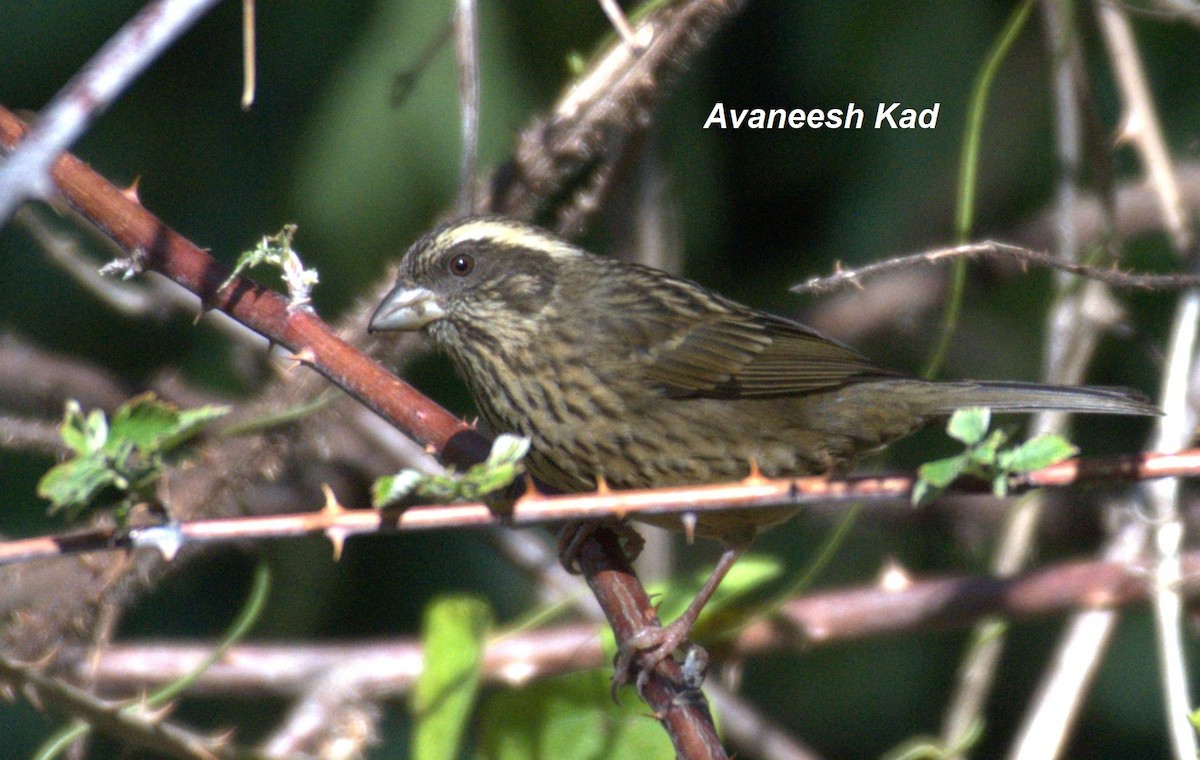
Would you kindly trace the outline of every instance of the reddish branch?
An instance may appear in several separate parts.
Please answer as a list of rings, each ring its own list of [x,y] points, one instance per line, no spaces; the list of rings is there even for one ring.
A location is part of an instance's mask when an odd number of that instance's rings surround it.
[[[55,163],[50,175],[68,203],[134,257],[134,265],[162,274],[198,296],[205,307],[219,309],[264,336],[294,351],[297,357],[381,415],[422,442],[436,446],[449,461],[475,462],[487,456],[487,443],[464,422],[429,401],[416,390],[340,338],[321,319],[304,310],[289,310],[286,298],[245,278],[237,278],[221,289],[231,270],[176,232],[73,155],[66,154]],[[0,108],[0,141],[8,152],[15,148],[27,129],[21,120],[6,109]]]

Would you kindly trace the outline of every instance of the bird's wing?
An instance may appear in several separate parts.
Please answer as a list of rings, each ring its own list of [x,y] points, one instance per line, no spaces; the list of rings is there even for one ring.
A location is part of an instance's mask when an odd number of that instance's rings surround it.
[[[827,338],[800,324],[759,312],[709,314],[707,319],[687,324],[647,346],[641,355],[647,379],[671,397],[762,398],[795,395],[840,385],[858,378],[888,375],[852,349]]]

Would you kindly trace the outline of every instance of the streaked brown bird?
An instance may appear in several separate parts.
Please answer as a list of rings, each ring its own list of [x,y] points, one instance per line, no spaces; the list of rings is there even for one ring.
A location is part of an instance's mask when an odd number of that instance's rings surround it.
[[[396,287],[381,303],[370,322],[370,330],[424,330],[451,359],[487,423],[496,432],[514,432],[532,440],[526,464],[535,478],[565,492],[593,491],[601,478],[612,488],[643,488],[737,480],[756,466],[769,477],[820,474],[846,469],[858,454],[873,450],[963,406],[984,406],[1009,413],[1046,410],[1143,415],[1159,413],[1138,392],[1118,388],[1049,386],[1004,382],[929,382],[877,367],[855,351],[800,324],[739,304],[695,283],[644,266],[596,256],[539,228],[501,217],[473,217],[438,227],[417,241],[403,257]],[[787,519],[795,511],[778,508],[701,515],[695,532],[725,542],[726,550],[705,588],[679,620],[638,637],[643,672],[682,645],[709,595],[759,530]],[[647,519],[679,530],[678,519]]]

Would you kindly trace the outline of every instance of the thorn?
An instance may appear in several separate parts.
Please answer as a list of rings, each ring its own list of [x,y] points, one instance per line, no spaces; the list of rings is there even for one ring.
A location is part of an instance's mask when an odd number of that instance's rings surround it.
[[[325,497],[325,502],[319,514],[330,519],[332,523],[336,518],[347,511],[345,507],[341,505],[331,487],[327,483],[322,483],[321,488]],[[333,560],[338,563],[343,552],[345,541],[348,536],[347,531],[343,528],[331,527],[323,531],[332,544]]]
[[[542,493],[530,473],[525,472],[523,476],[525,488],[524,492],[522,496],[522,500],[537,500],[545,498],[546,494]]]
[[[768,482],[768,479],[764,476],[759,468],[756,458],[752,456],[748,459],[749,465],[749,471],[746,477],[743,479],[742,484],[747,485],[758,485]]]
[[[686,512],[681,515],[680,519],[683,526],[687,543],[691,546],[694,542],[695,534],[695,530],[698,522],[698,518],[696,512]]]
[[[612,493],[602,473],[595,476],[596,484],[595,490],[597,494],[606,495]]]
[[[316,359],[315,352],[308,346],[306,346],[299,351],[293,354],[286,355],[285,358],[292,362],[285,369],[286,372],[290,372],[302,365],[315,363]]]
[[[342,555],[347,535],[345,528],[327,528],[324,532],[327,539],[330,540],[332,548],[332,556],[334,563],[339,562]]]
[[[324,504],[320,512],[321,514],[335,517],[347,511],[345,507],[341,505],[331,487],[326,483],[321,483],[321,489],[325,498]]]
[[[1120,146],[1128,144],[1134,141],[1137,135],[1141,130],[1141,126],[1138,119],[1131,113],[1127,113],[1125,117],[1119,125],[1113,141],[1115,146]]]
[[[893,557],[888,557],[878,577],[877,583],[881,590],[888,592],[899,592],[909,588],[912,584],[911,574]]]
[[[208,736],[208,741],[211,746],[215,748],[224,748],[230,746],[236,733],[234,728],[223,728],[215,731]]]
[[[38,712],[45,712],[45,707],[35,687],[32,684],[24,683],[21,690],[26,701],[30,703]]]
[[[143,696],[142,702],[139,706],[138,712],[140,717],[152,725],[158,725],[171,715],[176,708],[176,703],[172,701],[167,703],[156,709],[150,707]]]
[[[121,190],[121,194],[128,200],[141,206],[140,198],[138,193],[140,182],[140,176],[137,176],[128,187]]]

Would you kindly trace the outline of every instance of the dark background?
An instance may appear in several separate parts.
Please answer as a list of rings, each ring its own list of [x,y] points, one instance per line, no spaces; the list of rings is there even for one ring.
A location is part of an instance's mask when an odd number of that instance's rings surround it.
[[[970,87],[1012,4],[924,0],[903,2],[754,2],[676,82],[649,148],[668,179],[662,199],[677,215],[688,275],[752,305],[820,321],[827,300],[790,294],[787,287],[842,262],[853,266],[952,242],[957,166]],[[448,3],[343,2],[259,3],[259,99],[247,114],[238,105],[241,86],[240,4],[225,2],[151,68],[73,149],[118,185],[140,177],[141,201],[169,224],[226,262],[287,222],[298,223],[297,248],[322,277],[314,299],[321,315],[333,321],[453,199],[457,180],[459,133],[452,51],[443,48],[405,105],[390,104],[392,79],[412,65],[450,17]],[[531,597],[524,581],[498,562],[479,535],[444,535],[353,540],[336,566],[323,541],[277,543],[264,549],[285,572],[261,635],[295,639],[413,632],[430,593],[469,589],[488,596],[503,619],[520,613]],[[936,733],[964,636],[955,632],[842,645],[751,661],[744,690],[774,718],[830,758],[876,756],[913,735]],[[240,391],[220,335],[204,324],[151,324],[114,315],[46,262],[24,233],[0,230],[0,330],[46,348],[88,358],[136,384],[175,364],[209,389]],[[493,168],[506,158],[522,125],[551,104],[568,78],[567,56],[590,51],[608,27],[595,3],[481,3],[483,63],[482,165]],[[1048,64],[1036,10],[995,84],[983,135],[978,237],[1003,236],[1052,204],[1055,184]],[[6,1],[0,32],[0,104],[37,110],[141,4],[125,0]],[[973,267],[964,317],[945,375],[1036,380],[1051,279],[1045,272],[1013,277],[986,267]],[[1131,611],[1107,657],[1070,755],[1083,757],[1166,757],[1151,628],[1141,611]],[[864,519],[822,583],[865,583],[890,555],[918,572],[968,572],[985,567],[988,542],[963,540],[945,518]],[[129,635],[216,635],[241,600],[252,559],[230,549],[178,577],[141,605],[123,629]],[[1195,29],[1134,18],[1168,139],[1180,158],[1194,159],[1200,108]],[[1171,295],[1120,295],[1130,312],[1125,332],[1105,341],[1091,381],[1154,388]],[[1002,754],[1059,624],[1047,621],[1015,625],[991,704],[981,757]],[[887,365],[920,372],[940,317],[936,308],[894,309],[887,323],[841,332],[837,323],[820,325]],[[863,108],[868,123],[862,130],[705,131],[701,126],[717,100],[732,108]],[[1,530],[40,532],[35,482],[50,460],[0,452]],[[756,548],[784,557],[794,573],[830,528],[828,521],[800,519],[769,534]],[[4,757],[26,757],[51,723],[22,704],[0,710]],[[1074,438],[1088,452],[1137,450],[1145,439],[1144,423],[1108,420],[1091,424]],[[936,130],[876,131],[869,124],[880,100],[920,108],[942,103]],[[1078,514],[1049,540],[1041,559],[1088,551],[1100,529]],[[439,359],[415,364],[417,384],[465,415],[470,409]],[[1098,40],[1086,40],[1101,119],[1112,130],[1120,110]],[[183,714],[199,725],[244,724],[244,708],[196,701]],[[1160,236],[1132,243],[1130,263],[1142,269],[1172,265]],[[949,448],[933,434],[897,449],[889,466],[908,466]],[[1136,164],[1121,150],[1116,161],[1122,176],[1132,176]],[[609,237],[603,224],[588,239],[603,250]],[[708,547],[687,553],[689,561],[709,558]]]

